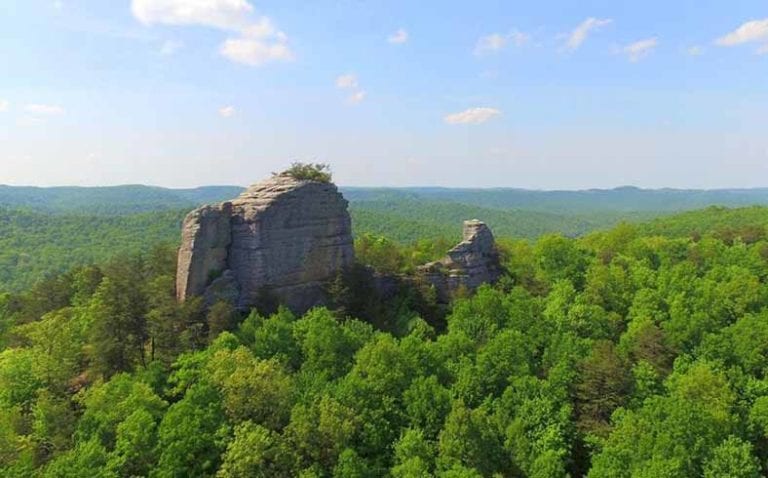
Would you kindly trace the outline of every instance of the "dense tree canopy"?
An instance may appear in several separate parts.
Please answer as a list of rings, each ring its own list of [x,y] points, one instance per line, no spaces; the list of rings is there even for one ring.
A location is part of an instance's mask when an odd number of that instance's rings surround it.
[[[195,299],[179,306],[173,298],[174,250],[164,247],[142,255],[128,255],[100,266],[83,266],[16,293],[0,294],[0,476],[207,477],[496,477],[758,477],[768,472],[768,242],[763,231],[734,222],[729,234],[685,224],[702,213],[652,227],[623,225],[578,239],[548,234],[535,242],[501,241],[508,277],[469,296],[456,297],[447,309],[427,308],[427,292],[408,290],[386,304],[370,303],[361,274],[341,277],[329,288],[333,303],[298,317],[284,309],[239,311],[222,302],[207,309]],[[366,235],[357,246],[361,258],[390,271],[408,272],[416,262],[443,252],[426,242],[409,246]],[[687,231],[677,237],[658,235],[659,227]]]

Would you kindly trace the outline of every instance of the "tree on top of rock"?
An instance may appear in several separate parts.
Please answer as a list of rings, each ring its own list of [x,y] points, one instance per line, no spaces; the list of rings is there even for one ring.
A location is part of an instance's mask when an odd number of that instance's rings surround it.
[[[328,183],[332,182],[332,176],[329,164],[317,163],[311,163],[293,162],[288,169],[280,173],[273,173],[274,176],[283,176],[290,177],[297,180],[304,181],[304,180]]]

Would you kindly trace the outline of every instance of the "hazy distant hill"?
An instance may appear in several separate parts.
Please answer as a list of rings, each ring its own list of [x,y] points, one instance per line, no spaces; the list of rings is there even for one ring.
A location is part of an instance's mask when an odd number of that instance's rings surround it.
[[[557,232],[570,236],[578,236],[597,229],[610,227],[624,220],[633,221],[648,220],[661,214],[647,211],[631,212],[612,211],[589,212],[569,214],[517,209],[498,209],[454,202],[411,198],[375,201],[352,201],[350,206],[355,230],[359,232],[371,232],[404,242],[411,242],[420,238],[449,237],[459,239],[463,220],[476,218],[485,221],[498,237],[508,237],[533,239],[543,234]]]
[[[232,186],[209,186],[191,189],[175,189],[138,185],[131,185],[107,187],[57,187],[49,188],[6,186],[0,184],[0,206],[19,208],[62,214],[77,213],[102,215],[107,214],[118,215],[163,210],[174,210],[194,207],[199,204],[222,201],[237,196],[243,188]]]
[[[728,206],[768,204],[768,189],[704,191],[618,189],[597,191],[547,192],[506,189],[473,190],[468,189],[414,188],[391,189],[341,188],[349,201],[355,235],[371,233],[406,243],[421,239],[445,238],[452,241],[460,237],[462,220],[476,218],[487,222],[498,237],[534,238],[551,231],[573,236],[609,227],[623,220],[642,222],[674,212],[715,205]],[[144,251],[159,243],[176,244],[179,238],[180,223],[185,214],[197,205],[234,198],[243,190],[238,186],[218,186],[189,189],[170,189],[144,186],[39,188],[0,186],[0,290],[22,288],[49,273],[61,272],[80,264],[103,261],[120,253]],[[734,209],[712,208],[654,220],[645,226],[650,233],[666,235],[685,235],[728,227],[764,227],[768,222],[768,207]]]
[[[466,189],[419,187],[403,188],[359,188],[350,187],[341,189],[350,201],[387,201],[412,200],[446,201],[498,209],[520,209],[534,211],[565,213],[601,211],[621,211],[625,212],[648,211],[669,212],[702,208],[712,205],[735,207],[768,204],[768,188],[704,190],[660,189],[643,189],[632,187],[621,187],[613,189],[598,189],[574,191],[542,191],[505,188],[483,189]]]
[[[0,208],[0,290],[24,288],[47,274],[62,272],[78,265],[104,261],[121,253],[147,251],[157,244],[176,244],[179,240],[181,221],[192,205],[179,209],[164,209],[138,213],[107,214],[108,206],[85,206],[78,212],[61,212],[61,208],[42,207],[34,210],[27,204],[25,209]],[[504,211],[454,203],[417,201],[383,202],[372,201],[351,204],[354,234],[374,233],[406,244],[419,239],[446,238],[453,242],[460,238],[462,220],[470,218],[479,218],[489,223],[499,237],[534,238],[546,232],[561,232],[568,235],[576,235],[613,224],[619,220],[618,215],[609,213],[596,215],[592,218],[525,211]],[[140,207],[135,203],[121,205],[118,210],[125,211]]]
[[[120,254],[148,251],[157,244],[166,243],[174,244],[178,240],[181,222],[186,210],[173,210],[121,215],[72,215],[8,209],[0,207],[0,289],[18,290],[49,274],[64,272],[76,266],[93,263],[100,263]]]
[[[340,187],[346,198],[354,205],[358,203],[385,205],[396,212],[417,202],[461,204],[493,209],[534,211],[561,214],[592,214],[597,211],[612,211],[625,213],[646,212],[670,212],[703,208],[712,205],[735,207],[755,205],[768,205],[768,188],[707,190],[643,189],[628,187],[574,191],[541,191],[505,188],[493,189],[464,189],[431,187],[381,188]],[[222,201],[236,197],[244,188],[235,186],[209,186],[191,189],[174,189],[137,185],[106,187],[61,187],[49,188],[0,186],[0,206],[58,213],[119,214],[189,208],[205,203]]]

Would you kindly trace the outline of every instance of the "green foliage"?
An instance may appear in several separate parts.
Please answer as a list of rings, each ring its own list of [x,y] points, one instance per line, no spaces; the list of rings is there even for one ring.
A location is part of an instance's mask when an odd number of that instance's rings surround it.
[[[84,213],[102,216],[125,215],[143,212],[171,210],[190,209],[196,205],[227,200],[239,194],[243,189],[235,186],[209,186],[191,189],[169,189],[149,186],[133,185],[102,187],[53,187],[49,188],[8,186],[0,184],[0,207],[19,208],[61,214],[79,214]]]
[[[402,243],[415,243],[422,240],[457,242],[461,239],[461,224],[469,218],[479,218],[487,223],[497,237],[537,239],[540,235],[558,233],[571,237],[606,228],[628,219],[638,221],[656,217],[656,214],[640,213],[624,213],[605,211],[586,211],[574,214],[566,214],[528,209],[486,207],[452,200],[418,200],[406,197],[356,201],[353,195],[350,206],[350,210],[355,230],[389,238]]]
[[[234,422],[250,420],[263,425],[270,429],[279,429],[287,424],[292,402],[292,386],[291,379],[280,363],[274,360],[260,360],[255,358],[247,348],[241,346],[235,350],[220,350],[213,355],[208,364],[208,376],[222,393],[222,403],[227,416]]]
[[[742,440],[738,437],[732,436],[727,439],[714,450],[711,457],[707,461],[704,466],[704,478],[757,478],[761,475],[759,462],[753,453],[751,444]]]
[[[169,407],[158,428],[157,461],[150,474],[151,477],[162,478],[172,478],[186,476],[212,476],[219,467],[224,447],[220,435],[224,432],[225,420],[224,411],[221,404],[222,398],[219,391],[212,385],[204,382],[193,385],[187,390],[182,399]]]
[[[108,455],[106,449],[95,439],[90,441],[78,444],[76,448],[68,451],[55,458],[49,465],[44,468],[42,475],[45,478],[79,478],[86,476],[97,478],[112,478],[118,476],[107,470],[107,466]]]
[[[424,478],[432,476],[436,452],[434,444],[426,439],[422,431],[418,429],[408,429],[404,433],[395,446],[395,459],[396,464],[391,471],[392,476],[396,478]]]
[[[326,183],[330,183],[332,181],[332,177],[329,164],[319,163],[311,163],[293,162],[289,168],[279,173],[273,173],[274,176],[286,176],[301,181],[314,181]]]
[[[439,451],[437,460],[439,468],[443,470],[451,470],[459,466],[464,466],[473,468],[483,476],[490,476],[495,473],[508,474],[511,470],[511,463],[504,452],[502,435],[494,425],[487,411],[483,408],[468,409],[461,400],[454,402],[443,429],[440,434],[438,447]]]
[[[242,477],[265,478],[279,476],[284,476],[280,470],[280,463],[283,459],[279,443],[279,436],[267,429],[250,421],[246,421],[235,428],[233,440],[229,444],[223,456],[222,466],[216,475],[221,478],[237,478]]]
[[[162,244],[176,244],[179,239],[181,222],[187,210],[158,211],[121,216],[69,215],[56,215],[37,212],[4,209],[0,205],[0,290],[18,291],[30,287],[37,281],[52,274],[63,273],[76,267],[96,263],[102,264],[117,256],[140,252],[149,253],[152,247]]]
[[[88,306],[87,312],[90,324],[90,341],[92,345],[91,359],[94,363],[96,371],[108,376],[113,373],[132,370],[134,364],[140,360],[144,351],[143,345],[146,338],[146,333],[144,324],[143,305],[138,300],[134,301],[130,290],[122,286],[133,287],[126,282],[119,283],[107,277],[96,291]]]
[[[8,348],[0,353],[0,403],[3,407],[28,406],[33,402],[38,388],[42,386],[42,382],[39,377],[35,375],[33,366],[35,358],[34,350],[27,348]]]
[[[767,242],[705,231],[699,236],[667,237],[649,234],[646,226],[624,225],[579,239],[549,234],[535,243],[501,240],[502,257],[511,274],[503,281],[455,299],[444,311],[428,308],[412,290],[383,305],[371,293],[369,272],[362,267],[333,283],[331,309],[316,308],[298,317],[281,307],[271,314],[251,310],[244,320],[226,303],[207,308],[198,300],[177,304],[174,295],[174,250],[160,249],[51,277],[18,293],[0,294],[0,476],[203,477],[266,476],[283,477],[568,477],[758,477],[768,472],[768,262]],[[424,241],[409,246],[365,235],[358,243],[361,256],[393,272],[409,272],[419,261],[439,255],[451,242]]]

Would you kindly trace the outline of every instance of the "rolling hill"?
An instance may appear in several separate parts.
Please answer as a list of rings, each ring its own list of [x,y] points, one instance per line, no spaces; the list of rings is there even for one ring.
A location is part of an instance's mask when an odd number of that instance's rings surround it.
[[[688,236],[703,231],[733,228],[764,228],[768,221],[768,207],[723,208],[745,204],[768,204],[768,189],[703,191],[616,189],[612,190],[563,192],[422,188],[383,189],[379,188],[341,188],[349,200],[355,235],[370,233],[403,243],[440,238],[453,242],[460,237],[462,220],[476,218],[487,222],[498,237],[533,239],[543,234],[556,232],[573,237],[609,227],[622,221],[642,222],[648,233],[671,236]],[[177,245],[181,220],[188,211],[199,204],[215,202],[235,197],[243,189],[235,186],[218,186],[189,189],[171,189],[143,186],[43,188],[0,186],[0,289],[16,290],[28,286],[45,275],[62,272],[78,265],[103,261],[122,253],[147,251],[156,244]],[[674,212],[712,204],[722,206],[670,215]]]

